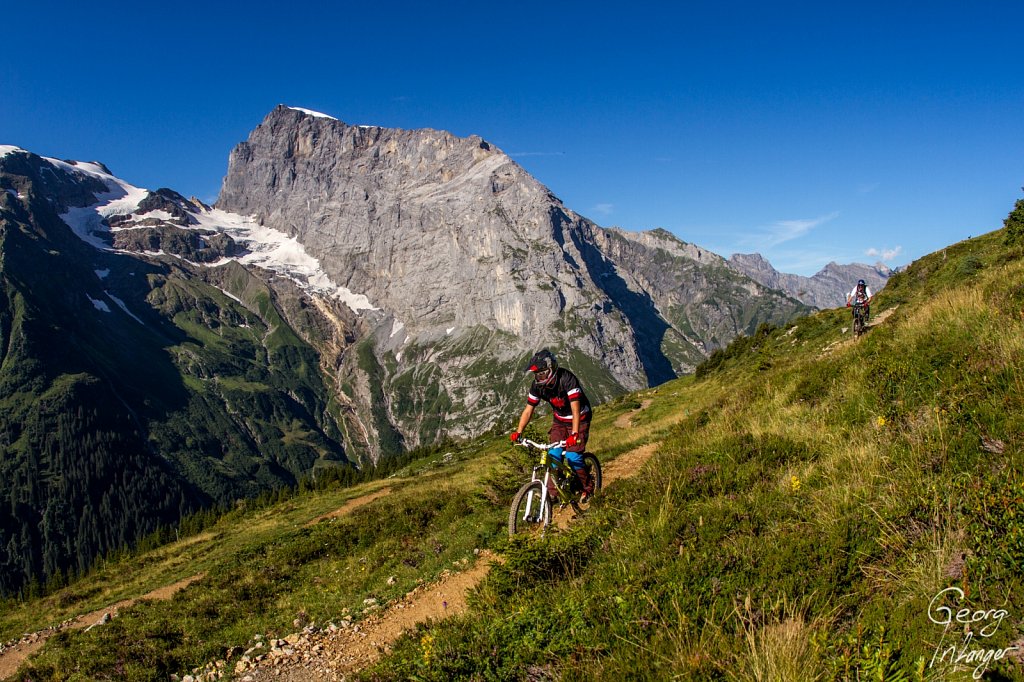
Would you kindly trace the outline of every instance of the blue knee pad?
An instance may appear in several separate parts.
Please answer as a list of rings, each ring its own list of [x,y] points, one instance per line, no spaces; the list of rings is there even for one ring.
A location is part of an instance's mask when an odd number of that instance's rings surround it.
[[[565,451],[564,448],[554,448],[548,451],[551,456],[556,462],[552,462],[552,466],[557,466],[557,462],[561,462],[563,453],[569,464],[575,469],[580,469],[585,468],[583,457],[583,453]]]

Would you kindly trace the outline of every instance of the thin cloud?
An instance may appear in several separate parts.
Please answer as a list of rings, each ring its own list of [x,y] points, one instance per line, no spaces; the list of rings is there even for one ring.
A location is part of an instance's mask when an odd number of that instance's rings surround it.
[[[564,156],[564,152],[554,152],[532,151],[526,152],[512,152],[507,155],[514,158],[525,157],[541,157]]]
[[[868,257],[878,258],[884,262],[893,260],[902,253],[902,246],[896,246],[895,248],[887,249],[889,248],[878,249],[873,247],[866,250],[865,253]]]
[[[762,229],[760,233],[746,237],[740,243],[753,246],[760,250],[769,249],[789,241],[802,237],[812,230],[838,217],[840,213],[836,211],[826,215],[811,219],[784,220],[778,221],[767,227]]]
[[[599,213],[603,215],[609,215],[614,212],[614,204],[608,203],[600,203],[594,206],[594,210]]]

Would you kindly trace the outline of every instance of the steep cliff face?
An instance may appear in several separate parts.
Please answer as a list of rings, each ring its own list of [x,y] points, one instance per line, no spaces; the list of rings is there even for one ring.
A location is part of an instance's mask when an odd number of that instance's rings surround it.
[[[683,242],[663,229],[640,233],[618,230],[605,230],[604,250],[612,255],[621,268],[630,271],[643,290],[648,293],[664,319],[702,352],[693,362],[699,362],[710,352],[727,344],[739,334],[751,334],[763,322],[779,324],[810,311],[809,307],[773,288],[766,286],[731,269],[723,258],[696,245]]]
[[[320,262],[330,278],[366,296],[373,306],[392,318],[396,354],[403,343],[431,343],[470,332],[479,326],[528,341],[522,348],[557,341],[548,335],[567,311],[585,311],[606,302],[583,263],[571,236],[585,221],[564,208],[547,190],[504,154],[479,138],[459,138],[434,130],[412,131],[350,126],[334,120],[279,106],[233,153],[217,206],[293,234]],[[614,377],[626,386],[638,387],[639,362],[628,350],[628,330],[619,321],[605,332],[617,357],[606,358]]]

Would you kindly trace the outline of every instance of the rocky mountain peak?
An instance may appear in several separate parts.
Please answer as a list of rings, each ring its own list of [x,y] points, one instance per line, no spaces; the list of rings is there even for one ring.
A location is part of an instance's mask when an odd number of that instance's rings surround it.
[[[479,138],[459,138],[443,131],[360,127],[281,106],[272,111],[248,139],[233,151],[217,207],[247,216],[293,235],[326,264],[328,275],[394,313],[407,329],[473,325],[484,319],[511,333],[524,333],[524,317],[510,299],[517,290],[514,274],[505,267],[510,249],[527,250],[528,240],[549,237],[552,230],[547,192],[506,155]],[[465,292],[472,291],[485,301],[470,304]]]

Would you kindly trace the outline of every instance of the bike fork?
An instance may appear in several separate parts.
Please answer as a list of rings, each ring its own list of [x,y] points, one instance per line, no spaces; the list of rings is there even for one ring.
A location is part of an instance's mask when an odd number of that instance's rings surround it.
[[[547,487],[549,474],[546,473],[542,481],[542,489],[539,500],[534,501],[534,491],[531,489],[527,496],[527,502],[523,520],[529,520],[535,503],[539,504],[536,517],[538,519],[543,519],[546,505],[548,504],[547,497]]]

